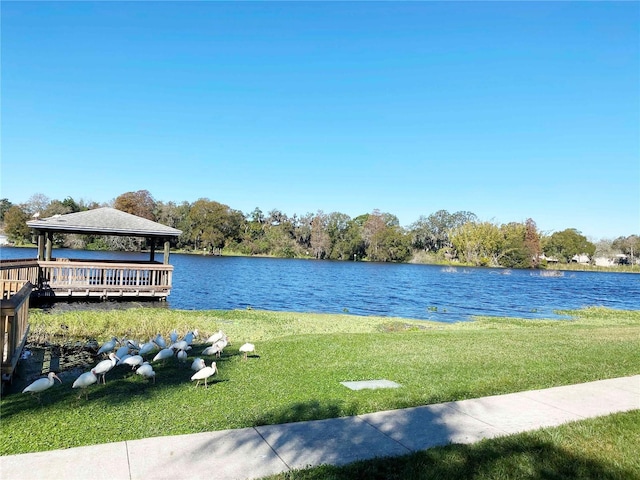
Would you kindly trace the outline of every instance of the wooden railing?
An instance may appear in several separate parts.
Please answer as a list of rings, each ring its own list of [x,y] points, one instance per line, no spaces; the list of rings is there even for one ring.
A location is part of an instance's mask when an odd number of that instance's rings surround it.
[[[122,296],[166,297],[169,293],[172,285],[173,266],[155,262],[135,262],[76,260],[64,260],[60,259],[56,261],[39,261],[41,285],[40,289],[58,297],[70,297],[77,296],[100,297],[104,298]]]
[[[24,282],[29,281],[33,286],[37,286],[39,283],[39,266],[37,260],[21,259],[15,260],[2,260],[0,263],[0,280],[7,280]]]
[[[1,370],[4,379],[6,375],[10,378],[19,359],[27,337],[28,329],[29,298],[33,287],[30,282],[21,282],[20,288],[16,291],[19,282],[0,280],[0,290],[2,294],[2,300],[0,300],[0,350],[2,362]]]

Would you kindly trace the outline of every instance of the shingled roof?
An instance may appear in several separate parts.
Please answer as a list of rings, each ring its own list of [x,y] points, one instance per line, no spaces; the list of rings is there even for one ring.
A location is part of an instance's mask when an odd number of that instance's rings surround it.
[[[176,237],[180,235],[182,231],[153,221],[112,208],[105,207],[80,212],[27,221],[27,225],[35,230],[65,233],[90,234],[125,236],[136,236],[150,238],[159,238]]]

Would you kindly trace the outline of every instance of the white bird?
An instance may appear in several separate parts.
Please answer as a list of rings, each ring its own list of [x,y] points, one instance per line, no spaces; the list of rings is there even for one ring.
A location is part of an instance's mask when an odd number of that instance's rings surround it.
[[[141,347],[141,346],[138,342],[133,340],[127,339],[126,342],[126,344],[129,348],[131,350],[139,351]]]
[[[187,342],[188,346],[192,344],[194,339],[197,338],[198,334],[198,332],[197,330],[193,330],[193,331],[188,332],[185,336],[183,340]]]
[[[157,349],[158,348],[156,344],[152,341],[150,341],[140,346],[139,352],[138,352],[140,355],[144,355],[153,351]]]
[[[173,349],[169,348],[165,348],[165,349],[160,350],[155,356],[152,361],[154,362],[168,358],[173,357],[174,353]]]
[[[208,378],[215,374],[217,371],[216,361],[212,362],[210,367],[205,367],[199,370],[194,374],[192,375],[191,380],[197,380],[196,389],[202,379],[204,380],[205,388],[209,388],[207,382]]]
[[[119,359],[117,363],[117,365],[125,364],[128,359],[132,357],[132,355],[128,354],[125,355],[120,357],[120,356],[118,357]]]
[[[176,350],[187,350],[187,349],[189,345],[186,340],[182,340],[177,342],[176,342],[169,347],[170,348]]]
[[[77,388],[86,389],[89,386],[97,382],[97,377],[92,369],[91,370],[80,375],[73,383],[72,388]],[[89,397],[85,389],[85,396],[86,400]]]
[[[220,357],[223,352],[223,350],[229,343],[227,339],[223,338],[212,345],[212,347],[211,351],[214,351],[217,357]]]
[[[97,354],[99,355],[102,353],[107,353],[113,350],[115,347],[117,341],[117,337],[112,337],[112,339],[104,343],[99,349]]]
[[[239,352],[244,353],[244,357],[245,361],[247,359],[248,353],[251,353],[255,352],[255,345],[251,343],[245,343],[239,348]]]
[[[131,366],[132,370],[142,365],[144,361],[142,356],[138,355],[132,355],[134,356],[130,356],[121,362],[127,365]]]
[[[102,383],[106,384],[105,376],[116,364],[119,359],[112,351],[109,355],[109,358],[100,362],[94,367],[93,371],[98,377],[102,379]]]
[[[219,355],[221,351],[221,346],[216,343],[206,348],[202,351],[202,355],[208,356],[215,355],[219,357],[221,355]]]
[[[177,355],[178,360],[181,362],[185,362],[187,359],[187,354],[186,350],[178,350]]]
[[[219,330],[219,331],[213,334],[207,339],[207,343],[211,343],[212,344],[224,338],[226,338],[226,336],[222,330]]]
[[[39,379],[33,382],[24,389],[21,393],[30,393],[32,394],[39,393],[49,388],[54,385],[54,379],[56,379],[61,383],[62,383],[61,379],[53,372],[50,372],[47,377]]]
[[[160,349],[163,349],[167,347],[166,342],[162,335],[159,333],[158,333],[153,341]]]
[[[170,334],[170,340],[172,344],[177,342],[178,338],[178,334],[176,330],[174,329]]]
[[[153,382],[155,383],[155,372],[149,362],[145,362],[137,369],[136,373],[148,379],[149,378],[153,378]]]
[[[124,356],[129,354],[129,349],[128,345],[124,345],[124,346],[119,347],[116,352],[116,356],[119,358],[123,358]]]
[[[192,361],[191,369],[195,371],[198,371],[205,367],[206,365],[204,360],[198,357],[199,358],[195,358],[193,362]]]

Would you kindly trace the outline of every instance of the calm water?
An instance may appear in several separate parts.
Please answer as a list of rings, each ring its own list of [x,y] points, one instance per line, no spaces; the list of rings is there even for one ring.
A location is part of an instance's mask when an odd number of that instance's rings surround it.
[[[589,306],[603,306],[620,309],[640,310],[640,274],[589,272],[565,272],[559,277],[542,276],[540,272],[525,270],[504,270],[477,268],[450,268],[424,265],[364,263],[239,257],[217,257],[171,254],[171,262],[174,266],[174,284],[168,303],[170,308],[191,310],[251,308],[265,310],[337,313],[389,316],[435,320],[448,322],[468,319],[471,315],[511,316],[528,318],[555,317],[554,310],[579,308]],[[80,258],[148,260],[148,254],[54,250],[56,257]],[[36,258],[36,250],[2,247],[0,251],[0,258]]]

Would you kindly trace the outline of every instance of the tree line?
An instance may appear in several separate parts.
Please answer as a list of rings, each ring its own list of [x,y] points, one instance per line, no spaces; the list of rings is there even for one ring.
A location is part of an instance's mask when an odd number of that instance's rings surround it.
[[[596,254],[611,257],[618,253],[620,263],[629,262],[634,263],[640,249],[640,236],[636,235],[592,243],[577,230],[571,228],[547,235],[539,231],[533,219],[504,224],[482,221],[472,212],[462,211],[452,213],[442,210],[420,217],[408,227],[402,227],[395,215],[374,210],[353,218],[341,212],[318,212],[290,216],[276,209],[265,213],[259,207],[246,214],[223,204],[206,198],[180,203],[156,201],[146,189],[122,194],[107,205],[81,201],[68,197],[63,200],[52,200],[41,194],[33,195],[26,203],[15,205],[7,199],[0,199],[0,221],[9,240],[16,244],[30,243],[32,233],[25,223],[36,215],[42,218],[108,206],[181,230],[183,234],[173,241],[173,247],[182,251],[215,254],[265,255],[289,258],[307,258],[354,261],[441,263],[459,262],[467,265],[518,268],[546,268],[549,262],[569,263],[577,255],[587,255],[592,261]],[[55,235],[54,240],[58,247],[118,250],[138,250],[146,247],[146,239],[87,235]]]

